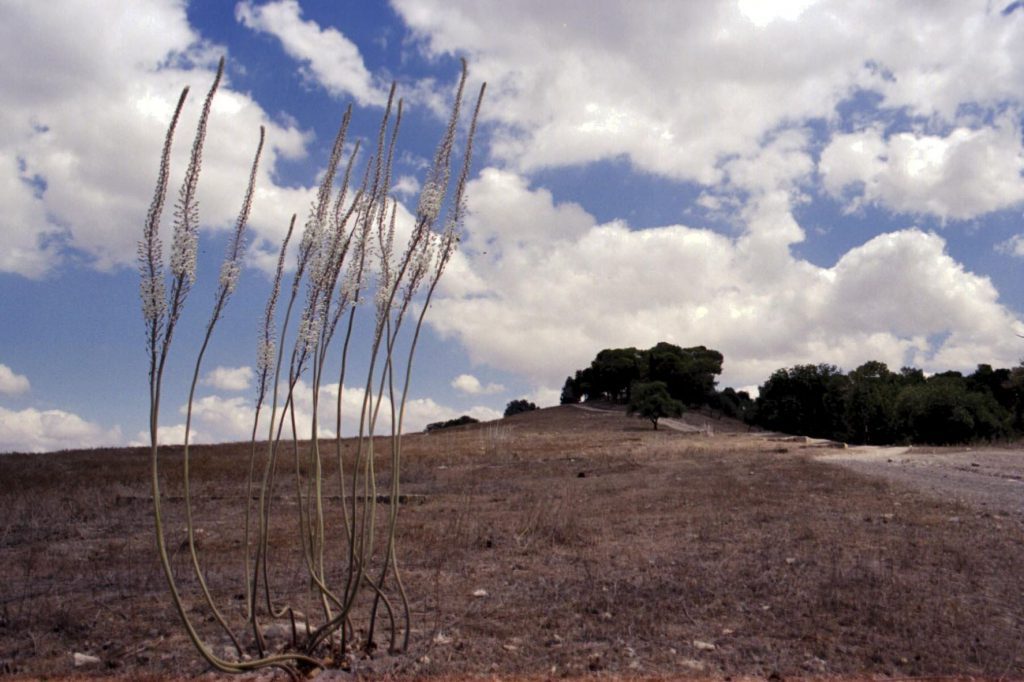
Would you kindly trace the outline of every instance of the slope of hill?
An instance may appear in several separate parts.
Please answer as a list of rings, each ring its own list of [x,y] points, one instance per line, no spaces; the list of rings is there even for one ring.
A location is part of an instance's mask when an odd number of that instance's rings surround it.
[[[712,435],[652,428],[615,410],[595,411],[564,405],[493,422],[406,437],[404,488],[418,503],[403,506],[399,553],[415,619],[411,652],[358,661],[364,674],[414,677],[478,675],[519,676],[899,676],[950,675],[1024,677],[1024,598],[1018,575],[1024,560],[1023,519],[962,506],[818,460],[814,448],[716,424]],[[166,587],[154,556],[146,454],[136,448],[0,457],[0,643],[0,670],[25,675],[195,676],[207,670],[187,641],[166,597]],[[248,445],[196,447],[193,467],[203,555],[211,587],[231,620],[241,620],[239,527]],[[165,460],[173,548],[183,539],[177,449],[169,448]],[[95,655],[101,663],[74,669],[74,652]],[[178,549],[172,560],[184,573],[187,553]],[[279,542],[298,545],[283,524]],[[336,494],[327,513],[338,512]]]

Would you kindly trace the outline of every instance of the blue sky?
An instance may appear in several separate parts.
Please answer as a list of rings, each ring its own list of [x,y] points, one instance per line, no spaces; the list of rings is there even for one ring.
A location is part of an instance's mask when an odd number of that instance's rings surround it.
[[[410,395],[410,428],[466,413],[492,419],[515,397],[553,405],[564,378],[605,347],[705,344],[726,355],[721,385],[756,387],[777,367],[827,361],[849,370],[870,359],[935,371],[1016,365],[1024,355],[1021,259],[1024,255],[1024,6],[1007,2],[669,2],[447,0],[214,2],[42,3],[25,1],[0,6],[0,237],[0,451],[140,443],[146,423],[146,365],[135,256],[167,122],[182,85],[194,88],[181,130],[188,131],[221,54],[227,58],[226,80],[213,110],[201,185],[200,275],[172,354],[161,421],[168,441],[180,438],[188,375],[261,124],[269,131],[253,212],[246,271],[205,363],[195,426],[198,441],[245,439],[251,425],[256,338],[277,246],[294,211],[304,218],[344,107],[354,103],[353,135],[372,138],[392,79],[406,102],[395,196],[411,211],[451,99],[461,56],[470,62],[471,86],[489,82],[469,194],[464,240],[429,314]],[[183,132],[173,148],[176,179],[183,171],[191,134]]]

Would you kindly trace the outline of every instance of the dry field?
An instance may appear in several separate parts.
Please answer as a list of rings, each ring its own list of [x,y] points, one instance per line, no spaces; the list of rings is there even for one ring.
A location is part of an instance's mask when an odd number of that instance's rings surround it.
[[[661,429],[618,413],[559,407],[491,423],[407,438],[404,488],[412,497],[402,510],[400,555],[415,618],[411,652],[362,660],[356,672],[374,678],[549,677],[818,677],[897,677],[1024,678],[1024,520],[1020,513],[928,493],[900,480],[882,478],[831,461],[816,444],[774,440],[721,420],[689,415],[692,424],[713,423],[713,435]],[[100,450],[0,458],[0,673],[16,677],[117,676],[127,679],[191,678],[209,671],[187,642],[170,605],[153,549],[146,455],[143,450]],[[241,618],[238,546],[247,445],[199,447],[194,461],[203,554],[211,587],[232,618]],[[179,481],[168,475],[176,569],[185,572]],[[290,534],[286,516],[274,535],[283,559]],[[75,670],[73,652],[96,655],[101,664]],[[286,560],[275,577],[282,581],[299,570]],[[171,449],[165,459],[170,470],[181,456]]]

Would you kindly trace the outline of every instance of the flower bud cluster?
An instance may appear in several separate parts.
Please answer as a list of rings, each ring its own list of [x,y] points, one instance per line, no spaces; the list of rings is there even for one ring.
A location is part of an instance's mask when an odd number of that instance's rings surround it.
[[[190,285],[195,283],[198,236],[196,227],[198,222],[198,218],[187,214],[195,212],[194,204],[193,207],[183,211],[176,222],[170,262],[170,272],[176,278],[182,278]]]
[[[307,312],[304,312],[299,325],[297,342],[301,344],[307,352],[311,352],[318,346],[319,342],[320,330],[322,322],[320,316],[314,314],[312,315]]]
[[[219,283],[220,288],[228,295],[233,293],[237,285],[240,274],[241,267],[237,260],[227,260],[222,263],[220,274]]]
[[[153,276],[145,275],[141,278],[140,291],[144,320],[149,324],[158,323],[166,313],[167,306],[165,292],[165,286],[162,276]]]
[[[271,338],[263,338],[260,342],[257,352],[257,372],[261,374],[268,372],[273,368],[276,358],[276,342]]]

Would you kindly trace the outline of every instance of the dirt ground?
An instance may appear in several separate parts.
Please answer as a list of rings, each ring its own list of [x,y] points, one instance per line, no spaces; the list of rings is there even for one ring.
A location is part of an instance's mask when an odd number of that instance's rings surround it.
[[[683,417],[697,432],[661,429],[618,412],[559,407],[490,423],[407,437],[403,487],[415,502],[402,507],[399,554],[412,606],[412,645],[407,653],[359,658],[354,673],[363,677],[410,679],[612,677],[814,678],[943,677],[1024,679],[1024,511],[1017,477],[1024,454],[1016,450],[867,451],[748,433],[742,425],[696,413]],[[71,676],[164,679],[213,675],[185,638],[154,555],[147,454],[139,449],[0,456],[0,674],[20,678]],[[240,523],[248,445],[198,447],[193,466],[204,566],[212,591],[231,623],[242,623]],[[175,570],[187,578],[175,448],[164,458]],[[282,521],[280,579],[301,574],[288,552],[298,544]],[[75,668],[74,653],[96,656],[100,663]],[[221,647],[213,626],[204,622],[202,636]],[[193,613],[202,614],[194,588],[185,595]]]
[[[821,461],[836,463],[869,475],[882,477],[897,484],[914,487],[936,496],[950,499],[997,514],[1024,515],[1024,454],[1023,450],[991,447],[978,448],[852,447],[845,450],[832,450],[818,457]]]

